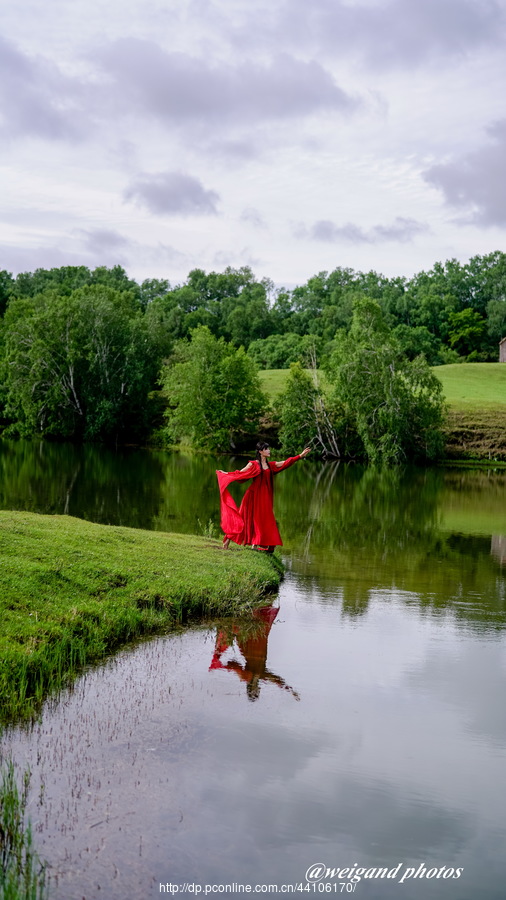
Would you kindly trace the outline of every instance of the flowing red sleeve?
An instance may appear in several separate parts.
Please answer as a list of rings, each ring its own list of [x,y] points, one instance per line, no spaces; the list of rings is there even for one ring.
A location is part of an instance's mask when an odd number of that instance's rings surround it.
[[[234,499],[228,490],[229,484],[234,481],[245,481],[253,478],[259,475],[260,471],[260,464],[255,460],[250,468],[245,472],[238,470],[231,472],[216,471],[220,494],[220,505],[221,527],[224,533],[233,540],[243,532],[244,526],[244,522]]]
[[[271,470],[274,474],[278,473],[291,466],[301,459],[300,455],[296,455],[298,456],[291,457],[287,459],[280,465],[274,462],[271,465]]]

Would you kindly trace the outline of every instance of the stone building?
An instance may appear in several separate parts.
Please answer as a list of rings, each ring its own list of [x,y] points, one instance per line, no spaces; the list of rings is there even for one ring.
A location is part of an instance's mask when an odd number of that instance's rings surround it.
[[[506,362],[506,337],[505,337],[500,341],[499,348],[499,362]]]

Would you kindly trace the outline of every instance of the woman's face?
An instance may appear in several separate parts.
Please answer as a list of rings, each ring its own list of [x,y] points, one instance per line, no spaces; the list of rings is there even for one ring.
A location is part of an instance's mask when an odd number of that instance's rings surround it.
[[[260,451],[260,455],[264,458],[267,458],[269,455],[270,457],[270,448],[268,447],[265,449]]]

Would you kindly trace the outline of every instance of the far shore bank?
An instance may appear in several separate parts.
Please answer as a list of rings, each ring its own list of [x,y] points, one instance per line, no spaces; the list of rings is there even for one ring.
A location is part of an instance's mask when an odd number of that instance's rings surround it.
[[[506,462],[506,405],[485,407],[481,409],[449,409],[448,422],[445,432],[445,454],[449,461],[480,461],[484,462],[499,461]]]
[[[222,617],[248,611],[261,600],[262,596],[278,587],[283,573],[280,561],[239,547],[224,552],[220,541],[211,538],[99,525],[66,516],[52,516],[21,512],[0,511],[0,614],[3,620],[0,641],[0,723],[34,715],[45,697],[68,683],[84,666],[99,661],[122,644],[148,634],[160,632],[208,616]]]

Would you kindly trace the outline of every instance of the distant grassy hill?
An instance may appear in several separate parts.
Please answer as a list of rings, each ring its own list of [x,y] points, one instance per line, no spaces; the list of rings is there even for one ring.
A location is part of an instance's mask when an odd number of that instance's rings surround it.
[[[452,408],[468,409],[481,409],[502,406],[506,408],[506,363],[465,363],[435,367],[433,370],[442,383],[445,395]]]
[[[289,372],[289,369],[271,369],[267,370],[261,370],[259,374],[263,390],[265,391],[271,401],[272,402],[284,389]]]
[[[447,432],[447,458],[462,459],[492,459],[506,460],[506,363],[464,363],[435,367],[433,370],[442,383],[445,396],[450,408]],[[289,370],[267,370],[260,372],[263,387],[272,401],[284,389]]]
[[[262,387],[271,401],[271,402],[284,390],[289,373],[289,369],[271,369],[269,370],[261,370],[259,373]],[[319,377],[323,380],[325,375],[319,370]]]

